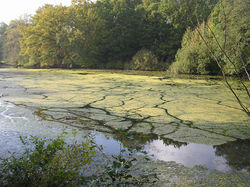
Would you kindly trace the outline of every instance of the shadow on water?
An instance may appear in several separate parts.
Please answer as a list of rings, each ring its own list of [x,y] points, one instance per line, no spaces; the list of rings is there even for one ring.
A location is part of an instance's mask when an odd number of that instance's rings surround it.
[[[232,142],[227,143],[222,145],[216,146],[213,147],[216,149],[215,153],[216,155],[224,157],[227,161],[227,164],[232,167],[238,170],[248,170],[250,173],[250,139],[246,140],[239,140]]]

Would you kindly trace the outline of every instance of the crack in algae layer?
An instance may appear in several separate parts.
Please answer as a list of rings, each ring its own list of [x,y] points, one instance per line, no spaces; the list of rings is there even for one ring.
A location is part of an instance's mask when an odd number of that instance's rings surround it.
[[[136,136],[159,137],[166,140],[171,139],[178,142],[189,142],[213,145],[217,145],[238,139],[246,139],[250,138],[250,129],[249,118],[241,111],[228,90],[224,86],[220,80],[212,79],[185,79],[168,77],[167,79],[158,77],[137,75],[128,75],[104,71],[79,71],[57,70],[20,70],[0,69],[0,92],[2,100],[24,108],[30,109],[41,121],[54,122],[88,130],[93,130],[105,133],[117,134],[121,131]],[[242,97],[244,102],[249,103],[248,97]],[[239,88],[238,93],[242,92]]]

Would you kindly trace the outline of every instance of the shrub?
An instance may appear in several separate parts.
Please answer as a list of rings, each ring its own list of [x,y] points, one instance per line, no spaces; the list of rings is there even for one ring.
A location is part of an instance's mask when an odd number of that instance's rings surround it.
[[[110,61],[112,62],[108,62],[105,66],[106,69],[123,69],[124,68],[124,64],[126,64],[122,61]]]
[[[155,168],[148,171],[147,172],[138,167],[138,162],[150,161],[147,157],[138,158],[131,153],[127,156],[122,156],[122,152],[126,150],[121,150],[121,151],[120,155],[116,156],[112,156],[113,161],[106,165],[103,173],[98,176],[95,177],[93,181],[92,179],[89,184],[93,186],[138,186],[151,185],[156,183],[158,179],[156,174],[154,171]]]
[[[122,149],[120,155],[111,158],[107,156],[108,162],[97,167],[93,162],[96,158],[96,153],[101,152],[102,148],[95,144],[92,137],[85,141],[80,143],[75,142],[72,144],[67,144],[63,138],[66,133],[64,132],[63,134],[55,139],[40,138],[33,136],[29,138],[24,138],[20,137],[20,139],[24,145],[29,144],[23,155],[19,157],[15,157],[15,155],[5,159],[0,158],[0,186],[44,186],[42,187],[51,186],[132,186],[141,186],[145,184],[156,182],[156,173],[147,174],[141,169],[136,168],[137,157],[130,153],[128,157],[121,155],[124,151]],[[88,167],[94,167],[94,170],[99,168],[102,171],[97,172],[93,175],[87,176],[85,172],[87,168],[92,169]],[[144,159],[148,160],[145,156]]]
[[[150,51],[146,49],[142,49],[135,54],[130,63],[128,66],[128,69],[137,70],[145,70],[143,71],[158,70],[159,68],[159,63],[157,57]]]
[[[6,159],[1,159],[0,166],[0,186],[58,186],[59,184],[63,186],[78,184],[81,179],[79,175],[85,165],[86,166],[92,162],[96,152],[97,148],[95,144],[90,140],[80,143],[68,144],[63,140],[63,135],[58,137],[55,139],[42,139],[37,137],[31,136],[31,138],[20,138],[23,144],[27,144],[31,141],[31,145],[29,146],[21,157],[16,157],[13,155]]]
[[[216,74],[219,72],[219,68],[218,68],[216,63],[210,54],[210,53],[204,42],[202,40],[198,33],[197,29],[199,29],[203,36],[209,41],[209,34],[205,25],[205,23],[204,23],[198,28],[196,28],[193,32],[191,29],[187,29],[186,33],[184,34],[182,44],[182,48],[178,50],[178,51],[176,55],[176,62],[175,62],[170,66],[170,70],[173,72],[177,73],[194,74]],[[212,43],[208,44],[211,45]]]

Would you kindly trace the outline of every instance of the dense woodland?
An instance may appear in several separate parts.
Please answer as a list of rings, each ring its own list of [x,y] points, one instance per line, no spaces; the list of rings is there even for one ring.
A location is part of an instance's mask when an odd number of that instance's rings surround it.
[[[211,49],[219,60],[226,74],[238,74],[249,69],[250,63],[250,32],[249,28],[250,18],[250,4],[249,0],[155,0],[98,0],[94,2],[86,0],[72,0],[71,7],[46,5],[37,10],[34,16],[24,16],[19,19],[11,21],[9,25],[0,23],[0,62],[9,64],[16,67],[37,68],[96,68],[119,69],[150,70],[167,70],[179,73],[206,74],[220,74],[220,70],[211,53]],[[229,56],[231,60],[226,57]]]

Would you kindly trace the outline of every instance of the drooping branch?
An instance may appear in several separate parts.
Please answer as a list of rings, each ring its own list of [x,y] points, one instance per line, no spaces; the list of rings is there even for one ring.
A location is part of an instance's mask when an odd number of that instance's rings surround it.
[[[211,29],[209,25],[207,25],[207,26],[209,30],[213,36],[214,40],[215,38],[216,43],[220,49],[221,51],[226,57],[229,61],[234,67],[235,71],[239,74],[238,70],[235,64],[226,52],[225,49],[223,49],[219,42],[218,41],[218,40],[215,34],[212,29]],[[249,98],[250,98],[250,95],[247,87],[244,83],[240,75],[239,77],[240,83],[241,83],[245,90]],[[249,71],[245,70],[246,71],[248,76],[249,76],[248,72]]]
[[[223,68],[218,57],[216,56],[206,40],[199,29],[199,25],[197,28],[197,31],[199,35],[209,51],[212,56],[216,62],[221,71],[225,82],[230,91],[231,91],[239,104],[244,112],[249,116],[250,116],[250,113],[247,107],[243,104],[241,100],[236,93],[230,84],[227,79],[227,77]]]

